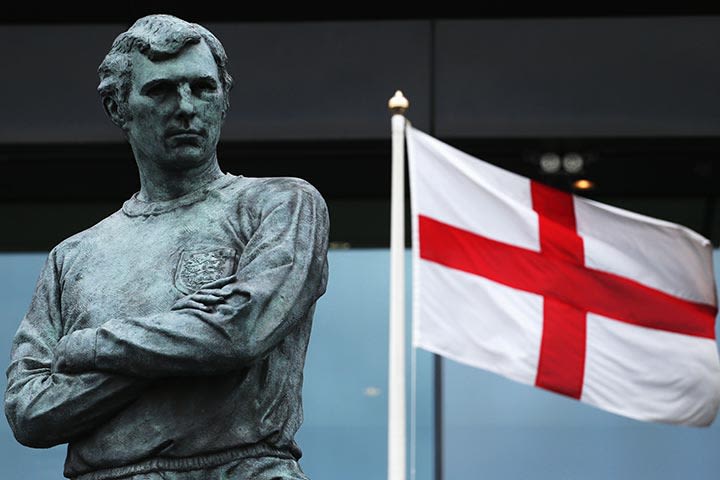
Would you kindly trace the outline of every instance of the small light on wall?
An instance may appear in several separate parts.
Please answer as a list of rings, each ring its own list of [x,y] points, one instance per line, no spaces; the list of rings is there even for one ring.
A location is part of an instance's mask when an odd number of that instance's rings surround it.
[[[588,190],[593,188],[595,184],[591,181],[587,179],[580,179],[573,182],[573,188],[579,190]]]
[[[568,153],[563,156],[562,162],[564,170],[568,173],[572,174],[576,174],[582,171],[584,167],[584,159],[582,155],[572,152],[574,153]]]
[[[556,173],[560,170],[561,166],[561,159],[559,155],[555,153],[549,152],[545,153],[540,157],[539,162],[541,168],[544,173]]]

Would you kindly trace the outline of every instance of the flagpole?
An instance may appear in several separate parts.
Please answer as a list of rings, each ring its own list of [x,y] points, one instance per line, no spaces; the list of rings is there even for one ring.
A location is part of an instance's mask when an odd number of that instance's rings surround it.
[[[389,341],[388,408],[388,480],[406,480],[406,403],[405,380],[405,316],[404,253],[405,248],[404,164],[404,132],[406,120],[403,114],[410,105],[399,89],[387,104],[393,114],[391,119],[392,135],[391,225]]]

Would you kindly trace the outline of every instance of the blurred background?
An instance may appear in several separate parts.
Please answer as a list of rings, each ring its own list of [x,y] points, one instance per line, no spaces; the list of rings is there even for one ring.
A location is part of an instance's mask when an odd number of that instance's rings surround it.
[[[306,370],[305,422],[297,438],[306,455],[301,463],[312,479],[384,479],[386,464],[386,395],[390,155],[389,116],[385,102],[399,88],[412,102],[407,116],[416,127],[489,162],[577,194],[691,227],[719,246],[720,233],[720,10],[679,7],[657,10],[584,6],[560,10],[488,2],[473,15],[450,9],[431,15],[383,15],[382,10],[343,14],[279,11],[278,7],[253,6],[253,13],[171,6],[162,2],[125,2],[106,11],[65,5],[41,10],[32,4],[5,6],[0,11],[0,213],[0,360],[8,364],[10,341],[28,305],[42,262],[53,245],[112,213],[139,188],[136,165],[121,133],[105,116],[96,92],[98,67],[114,38],[136,19],[149,13],[170,13],[208,27],[224,44],[236,85],[218,153],[223,170],[247,176],[298,176],[313,182],[328,202],[331,218],[330,289],[319,302]],[[417,478],[568,479],[715,479],[720,471],[720,428],[694,429],[644,424],[601,412],[564,398],[417,352],[416,451]],[[65,447],[38,452],[16,444],[5,421],[0,422],[0,479],[60,479]]]

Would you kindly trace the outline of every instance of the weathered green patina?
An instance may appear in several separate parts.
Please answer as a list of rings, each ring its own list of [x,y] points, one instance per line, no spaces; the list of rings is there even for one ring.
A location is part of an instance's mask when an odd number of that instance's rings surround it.
[[[102,101],[113,122],[125,131],[140,172],[141,188],[122,208],[96,225],[62,242],[52,250],[41,273],[30,307],[14,340],[5,401],[6,415],[17,439],[26,446],[41,447],[69,443],[64,476],[80,480],[121,479],[306,479],[297,462],[301,453],[293,438],[302,421],[301,393],[304,363],[315,303],[326,289],[328,219],[325,201],[309,183],[295,178],[250,178],[222,173],[218,165],[216,149],[232,83],[222,45],[204,28],[164,14],[142,18],[117,38],[100,68]]]

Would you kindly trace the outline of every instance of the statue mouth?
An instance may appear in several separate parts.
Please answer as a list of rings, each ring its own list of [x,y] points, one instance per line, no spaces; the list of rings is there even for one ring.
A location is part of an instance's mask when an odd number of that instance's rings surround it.
[[[174,146],[182,146],[182,145],[198,147],[202,144],[205,138],[205,131],[194,129],[171,129],[166,134],[166,139]]]
[[[184,139],[182,138],[191,139],[196,139],[204,136],[204,131],[196,129],[170,129],[166,134],[166,138],[179,139]]]

